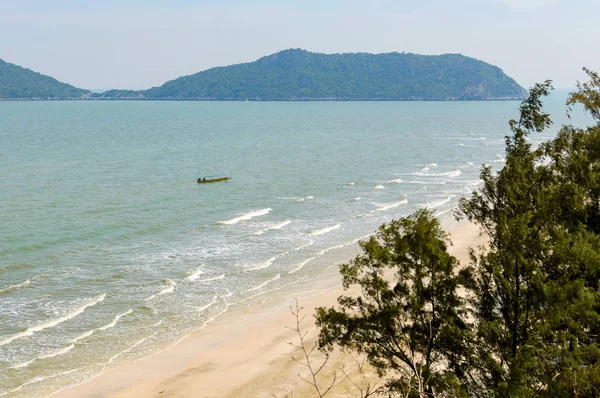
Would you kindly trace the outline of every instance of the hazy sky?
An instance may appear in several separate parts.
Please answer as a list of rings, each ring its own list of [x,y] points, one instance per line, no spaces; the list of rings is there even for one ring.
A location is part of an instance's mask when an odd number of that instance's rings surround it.
[[[216,66],[253,61],[260,57],[288,48],[297,48],[326,53],[355,52],[409,52],[427,54],[460,53],[497,65],[525,87],[547,78],[554,79],[556,87],[573,87],[576,80],[583,79],[582,65],[600,72],[600,0],[305,0],[301,1],[267,0],[169,0],[0,0],[0,58],[48,75],[82,88],[95,89],[123,88],[137,89],[160,85],[166,81]]]

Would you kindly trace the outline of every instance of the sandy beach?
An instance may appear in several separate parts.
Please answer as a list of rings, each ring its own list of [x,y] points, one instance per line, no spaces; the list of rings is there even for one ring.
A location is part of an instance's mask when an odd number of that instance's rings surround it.
[[[161,352],[108,371],[87,382],[56,393],[54,397],[271,397],[287,397],[293,392],[293,397],[306,397],[315,396],[311,386],[299,378],[298,374],[308,375],[305,368],[294,361],[291,356],[299,354],[289,343],[298,343],[298,336],[287,327],[295,326],[295,319],[289,311],[297,298],[303,308],[302,313],[307,315],[300,328],[308,331],[307,340],[310,345],[316,336],[313,315],[315,307],[332,306],[343,292],[337,268],[332,266],[325,274],[321,274],[316,280],[307,280],[288,294],[271,298],[260,305],[250,309],[229,311],[207,327],[189,336],[179,343]],[[339,380],[329,396],[350,396],[352,388],[339,369],[343,369],[351,376],[356,370],[355,358],[345,353],[334,352],[323,372],[323,383],[327,384],[335,371]],[[453,244],[449,251],[464,264],[468,261],[468,248],[482,244],[484,239],[480,236],[477,227],[471,224],[461,224],[449,230]]]

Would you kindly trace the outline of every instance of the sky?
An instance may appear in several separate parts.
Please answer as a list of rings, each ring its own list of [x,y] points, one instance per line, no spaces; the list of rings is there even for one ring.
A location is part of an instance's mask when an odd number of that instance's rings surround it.
[[[556,88],[573,88],[577,80],[585,80],[582,66],[600,72],[600,0],[278,0],[168,0],[0,0],[0,59],[46,74],[80,88],[93,89],[143,89],[160,85],[169,80],[213,67],[252,61],[290,47],[325,53],[367,52],[371,53],[408,52],[423,54],[459,53],[496,65],[526,88],[545,79],[552,79]]]

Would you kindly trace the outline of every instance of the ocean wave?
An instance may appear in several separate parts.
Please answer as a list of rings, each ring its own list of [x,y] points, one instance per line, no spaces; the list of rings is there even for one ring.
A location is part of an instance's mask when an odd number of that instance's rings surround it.
[[[451,201],[454,196],[455,195],[451,195],[446,198],[445,199],[433,202],[430,202],[423,205],[423,207],[427,208],[428,209],[434,209],[443,205]]]
[[[403,204],[407,204],[408,202],[407,198],[402,200],[397,202],[387,203],[378,204],[378,206],[376,210],[381,211],[385,211],[390,209],[395,208]]]
[[[225,278],[225,274],[222,274],[216,277],[209,278],[200,280],[195,281],[197,282],[206,282],[218,280],[223,279]]]
[[[151,335],[144,338],[143,338],[124,350],[112,356],[104,365],[104,367],[112,362],[121,355],[130,351],[134,348],[145,342],[148,339],[156,335],[156,332]]]
[[[218,296],[214,296],[211,302],[203,306],[198,308],[198,311],[201,312],[205,310],[215,304],[217,301]]]
[[[3,294],[12,292],[22,287],[28,286],[30,285],[30,281],[28,278],[27,280],[21,283],[13,285],[11,285],[3,289],[0,289],[0,294]]]
[[[247,292],[254,291],[260,289],[270,283],[280,278],[281,276],[282,275],[278,274],[277,275],[270,279],[253,288],[249,289],[244,292]]]
[[[300,198],[295,201],[300,202],[302,202],[306,200],[310,200],[314,198],[313,196],[305,196],[307,197]]]
[[[253,271],[263,269],[271,266],[273,262],[277,259],[278,256],[274,256],[265,262],[260,264],[260,265],[250,268],[245,269],[245,271]]]
[[[121,314],[116,315],[114,319],[109,323],[97,329],[99,331],[101,331],[114,327],[121,318],[128,315],[134,311],[131,309],[129,309],[129,310]]]
[[[63,316],[46,321],[37,325],[26,328],[24,331],[17,333],[0,341],[0,346],[5,345],[15,340],[23,337],[30,336],[37,332],[56,326],[77,316],[84,312],[87,308],[91,307],[104,300],[106,293],[102,293],[89,300],[84,304],[76,308],[71,312]]]
[[[187,275],[186,280],[194,281],[194,280],[198,279],[201,274],[203,274],[203,271],[199,268],[194,271],[188,276]]]
[[[269,230],[278,230],[292,223],[291,222],[289,219],[278,223],[274,224],[265,229],[255,232],[254,235],[260,235],[268,231]]]
[[[361,197],[356,197],[352,199],[355,201],[357,201],[361,200]]]
[[[312,257],[308,259],[307,259],[302,262],[294,269],[290,271],[288,271],[288,274],[292,274],[298,271],[304,267],[307,263],[315,259],[317,257]]]
[[[412,180],[408,180],[410,181],[405,181],[406,184],[429,185],[443,185],[447,183],[449,181],[445,180],[439,181],[434,181]]]
[[[310,235],[315,236],[321,235],[340,228],[342,226],[339,224],[337,224],[332,226],[320,229],[315,230],[310,233]]]
[[[435,163],[429,163],[425,165],[425,167],[429,167],[431,168],[436,167],[439,165]]]
[[[341,244],[339,245],[334,246],[321,250],[318,254],[318,256],[322,256],[328,252],[334,250],[342,248],[348,245],[349,244]]]
[[[384,186],[380,184],[377,185],[373,188],[376,189],[385,189],[385,186]]]
[[[355,185],[355,183],[354,182],[350,182],[346,185],[351,186]]]
[[[82,369],[73,369],[68,371],[62,372],[48,376],[37,376],[30,380],[24,383],[12,390],[5,392],[0,393],[0,397],[11,393],[17,392],[29,385],[37,383],[46,380],[58,377],[67,375],[75,372]]]
[[[218,222],[221,224],[231,225],[236,224],[241,221],[246,221],[256,217],[262,216],[267,214],[273,209],[269,208],[264,209],[252,211],[235,218],[228,220]]]
[[[459,170],[456,170],[452,171],[438,173],[418,172],[412,174],[418,176],[431,177],[457,177],[461,175],[463,173]]]
[[[387,181],[387,183],[401,183],[402,181],[402,180],[398,178],[399,179],[392,179]]]
[[[162,282],[166,285],[165,286],[161,291],[145,299],[145,301],[149,301],[157,297],[162,295],[171,293],[173,292],[176,285],[176,283],[169,279],[167,279]]]
[[[75,347],[74,344],[72,344],[68,346],[60,349],[49,354],[38,357],[26,362],[12,366],[14,369],[26,367],[30,365],[32,363],[39,360],[46,359],[62,355],[70,351]]]

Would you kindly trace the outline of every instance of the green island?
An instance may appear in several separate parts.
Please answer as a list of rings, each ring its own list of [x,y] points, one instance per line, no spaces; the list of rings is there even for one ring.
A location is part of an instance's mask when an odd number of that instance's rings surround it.
[[[111,100],[167,100],[298,101],[321,100],[354,101],[363,100],[372,101],[465,100],[521,100],[527,96],[526,90],[496,66],[459,54],[425,55],[401,53],[371,54],[367,53],[323,54],[297,49],[289,49],[259,59],[253,62],[214,68],[166,82],[161,86],[139,91],[127,90],[111,90],[99,94],[73,87],[50,78],[4,62],[0,62],[0,99],[84,99]]]
[[[86,99],[91,97],[91,91],[77,88],[65,83],[60,82],[53,78],[7,62],[0,59],[0,99]]]

